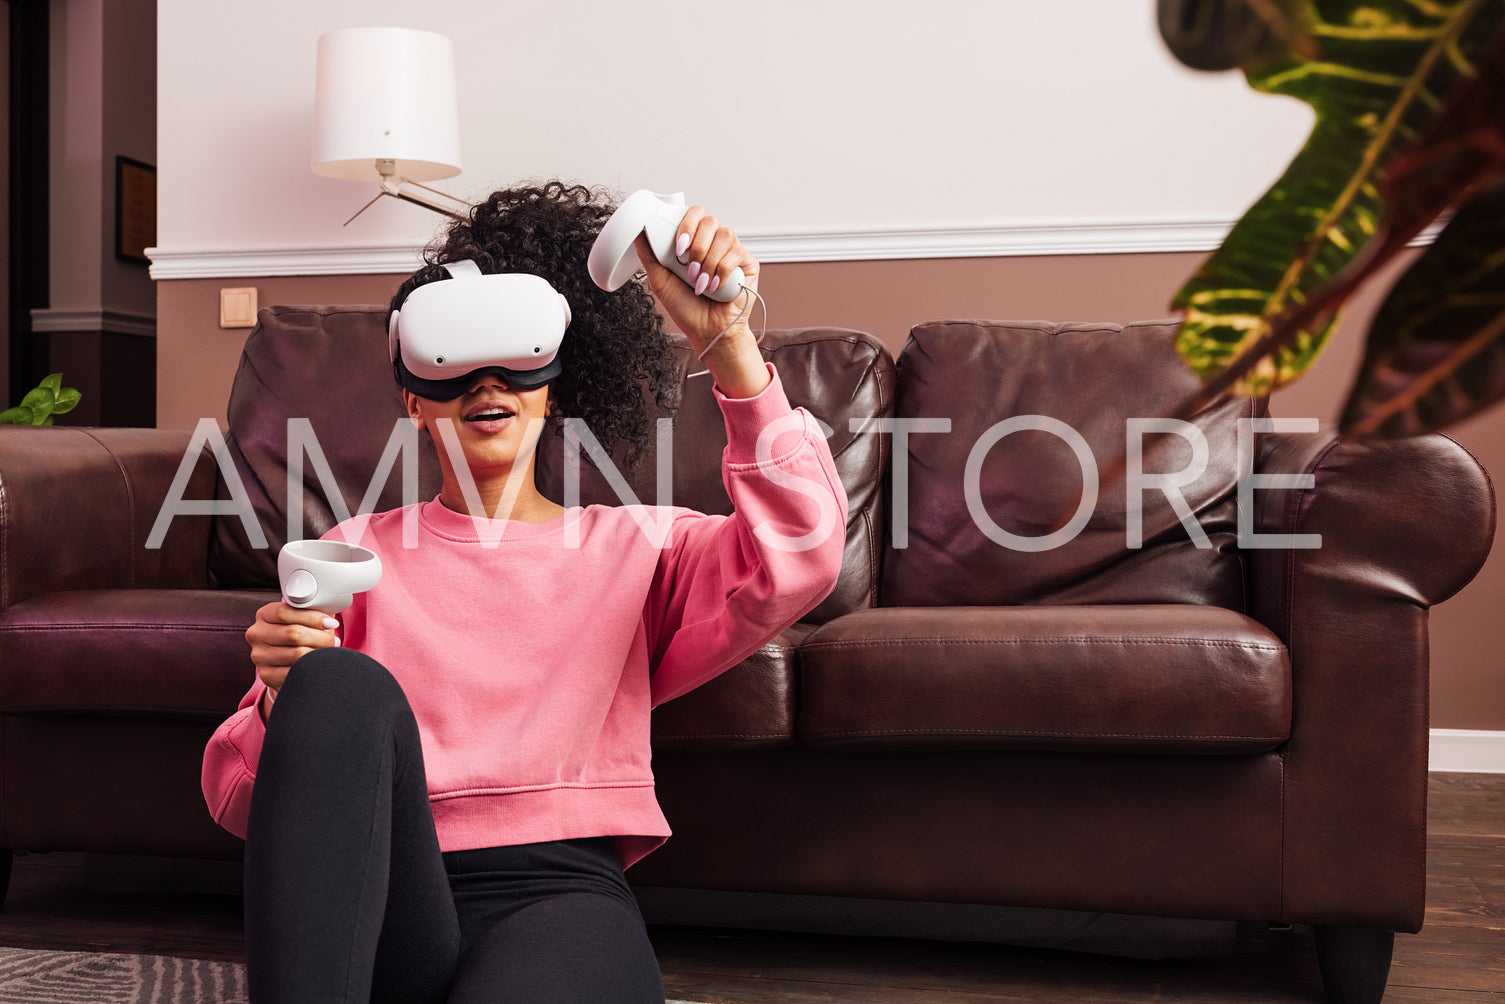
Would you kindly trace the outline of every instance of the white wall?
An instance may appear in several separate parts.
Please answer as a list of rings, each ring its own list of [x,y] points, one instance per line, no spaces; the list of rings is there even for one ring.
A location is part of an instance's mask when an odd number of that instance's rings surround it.
[[[1154,0],[1071,0],[1047,4],[1009,0],[766,0],[758,4],[557,0],[548,4],[475,0],[421,4],[403,0],[268,0],[250,7],[211,0],[159,0],[159,246],[165,251],[366,247],[422,244],[440,219],[424,210],[387,199],[343,231],[339,226],[375,189],[313,176],[309,162],[316,38],[331,29],[364,25],[415,26],[450,36],[456,42],[465,172],[437,186],[468,198],[526,177],[559,176],[630,189],[684,190],[754,238],[759,234],[1161,223],[1229,223],[1278,176],[1310,127],[1310,109],[1294,100],[1253,94],[1238,74],[1197,75],[1174,64],[1154,32]]]

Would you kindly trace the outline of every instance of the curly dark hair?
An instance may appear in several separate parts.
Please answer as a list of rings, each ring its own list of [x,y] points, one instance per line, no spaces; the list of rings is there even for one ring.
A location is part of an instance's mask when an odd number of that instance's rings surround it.
[[[425,264],[403,282],[389,304],[394,312],[418,286],[450,277],[443,264],[466,259],[475,261],[483,273],[519,272],[540,275],[568,300],[573,319],[560,348],[562,372],[552,385],[556,409],[550,420],[561,424],[565,418],[582,419],[608,452],[625,446],[625,461],[635,464],[652,438],[653,426],[643,393],[645,386],[663,412],[673,412],[682,377],[654,299],[644,284],[633,282],[610,294],[596,286],[587,273],[587,257],[598,232],[616,207],[609,191],[555,180],[538,185],[496,191],[472,209],[467,220],[458,220],[424,252]]]

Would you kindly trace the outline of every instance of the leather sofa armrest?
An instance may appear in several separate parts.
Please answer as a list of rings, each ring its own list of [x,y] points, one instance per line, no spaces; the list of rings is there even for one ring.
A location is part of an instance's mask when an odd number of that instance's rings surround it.
[[[0,426],[0,607],[58,590],[133,588],[204,588],[208,583],[208,547],[212,516],[176,515],[158,548],[147,548],[147,540],[190,444],[190,432],[178,430]],[[217,483],[212,453],[203,450],[180,497],[190,500],[213,500]]]
[[[1428,608],[1460,590],[1481,568],[1493,539],[1497,511],[1492,485],[1482,466],[1460,445],[1441,434],[1394,441],[1350,441],[1325,430],[1320,433],[1272,435],[1263,441],[1256,473],[1311,476],[1310,487],[1255,490],[1252,518],[1256,534],[1321,534],[1319,548],[1248,548],[1253,614],[1287,644],[1292,665],[1293,731],[1284,752],[1284,919],[1308,923],[1351,923],[1343,903],[1368,902],[1391,913],[1395,930],[1417,930],[1422,922],[1425,890],[1425,808],[1428,755]]]
[[[1321,567],[1325,578],[1339,577],[1361,592],[1403,598],[1427,607],[1451,597],[1477,574],[1490,550],[1497,517],[1492,481],[1477,460],[1456,441],[1439,434],[1396,440],[1345,440],[1326,427],[1314,434],[1272,434],[1263,439],[1255,474],[1312,476],[1311,488],[1253,491],[1255,534],[1321,534],[1320,548],[1267,547],[1250,549],[1256,603],[1281,620],[1290,618],[1292,575],[1300,568]],[[1277,620],[1265,620],[1267,624],[1281,633]]]

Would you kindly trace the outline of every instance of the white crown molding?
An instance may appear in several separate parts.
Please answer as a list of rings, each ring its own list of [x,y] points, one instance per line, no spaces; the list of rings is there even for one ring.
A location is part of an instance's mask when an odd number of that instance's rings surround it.
[[[156,316],[104,309],[70,309],[34,308],[30,311],[33,332],[42,333],[65,332],[105,332],[150,337],[156,337]]]
[[[1444,729],[1432,729],[1430,733],[1430,770],[1434,772],[1505,773],[1505,731],[1491,731]]]
[[[1204,221],[1159,223],[1063,224],[1015,227],[968,227],[833,231],[777,231],[742,233],[743,242],[763,263],[848,261],[1075,254],[1108,254],[1162,251],[1206,251],[1217,247],[1232,224]],[[408,273],[422,263],[420,250],[408,245],[287,249],[235,250],[148,248],[153,279],[227,278],[231,277]]]
[[[153,280],[176,279],[367,274],[407,274],[422,264],[421,248],[409,245],[397,246],[341,246],[277,249],[213,249],[197,248],[179,249],[149,248],[146,252],[152,262],[150,273]]]
[[[1218,248],[1232,226],[1232,221],[1186,220],[1150,222],[1064,223],[997,227],[966,226],[830,231],[809,230],[748,232],[741,235],[748,248],[764,263],[1182,252],[1207,252]],[[264,276],[306,276],[408,273],[421,264],[421,248],[403,246],[342,246],[271,249],[148,248],[152,279],[238,278]],[[1412,244],[1429,244],[1439,227],[1435,225]]]
[[[1002,227],[957,226],[932,228],[900,228],[879,230],[754,232],[742,235],[744,243],[763,263],[1084,254],[1106,254],[1211,250],[1218,247],[1232,225],[1229,221],[1194,221],[1044,224]]]

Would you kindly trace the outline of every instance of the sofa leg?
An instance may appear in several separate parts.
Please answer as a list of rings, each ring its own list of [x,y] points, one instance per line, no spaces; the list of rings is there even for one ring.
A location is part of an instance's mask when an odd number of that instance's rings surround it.
[[[1319,965],[1328,1001],[1332,1004],[1379,1004],[1384,995],[1393,953],[1394,934],[1389,930],[1349,926],[1320,926],[1315,927],[1315,942]]]
[[[8,888],[11,877],[14,852],[8,849],[0,850],[0,908],[3,908],[4,902],[8,893]]]

